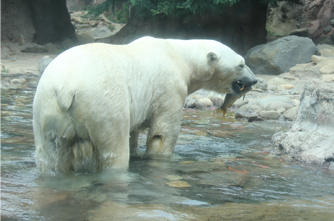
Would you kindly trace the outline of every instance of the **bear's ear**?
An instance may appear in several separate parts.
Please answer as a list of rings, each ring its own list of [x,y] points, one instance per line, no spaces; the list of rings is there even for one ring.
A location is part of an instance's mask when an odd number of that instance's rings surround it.
[[[213,63],[214,62],[218,61],[219,60],[217,55],[213,51],[209,51],[207,54],[207,57],[208,61]]]

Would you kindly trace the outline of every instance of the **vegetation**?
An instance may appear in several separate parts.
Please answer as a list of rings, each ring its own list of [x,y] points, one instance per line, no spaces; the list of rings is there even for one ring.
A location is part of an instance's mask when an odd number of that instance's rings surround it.
[[[283,0],[127,0],[106,0],[105,2],[90,9],[90,13],[96,14],[100,14],[112,8],[112,11],[115,11],[115,5],[123,3],[123,7],[125,6],[128,12],[128,5],[136,9],[136,16],[143,18],[147,18],[152,17],[157,15],[164,16],[173,17],[175,18],[192,14],[204,13],[210,11],[211,13],[223,11],[226,7],[230,7],[238,2],[247,1],[258,1],[264,4],[274,4],[277,2]],[[293,3],[300,3],[300,0],[286,0]],[[126,10],[123,8],[124,12]]]

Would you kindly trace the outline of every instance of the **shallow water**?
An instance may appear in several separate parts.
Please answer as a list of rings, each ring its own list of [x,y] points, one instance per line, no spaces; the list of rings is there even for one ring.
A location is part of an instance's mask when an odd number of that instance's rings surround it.
[[[127,172],[107,170],[97,173],[41,174],[34,163],[34,148],[32,128],[32,102],[35,89],[25,85],[1,90],[1,220],[305,220],[334,220],[334,172],[326,169],[312,167],[295,163],[287,160],[273,149],[270,139],[273,133],[287,128],[290,124],[279,122],[255,122],[251,123],[241,120],[235,120],[231,114],[224,118],[212,111],[185,111],[181,131],[175,151],[171,159],[149,159],[144,156],[146,133],[140,135],[139,154],[131,157],[130,166]]]

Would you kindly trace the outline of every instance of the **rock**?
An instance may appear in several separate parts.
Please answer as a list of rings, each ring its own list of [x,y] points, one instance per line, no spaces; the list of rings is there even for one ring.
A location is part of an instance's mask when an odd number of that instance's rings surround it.
[[[323,60],[324,60],[324,57],[319,56],[315,55],[314,54],[311,58],[312,61],[316,64],[317,64]]]
[[[196,99],[191,99],[187,102],[186,107],[189,108],[195,108],[196,106]]]
[[[203,110],[207,108],[208,107],[212,107],[213,105],[212,101],[208,98],[202,98],[198,100],[197,100],[195,105],[197,109]]]
[[[211,100],[214,106],[219,107],[221,107],[223,104],[224,100],[218,97],[213,97]]]
[[[28,53],[43,53],[47,52],[47,49],[40,45],[35,44],[31,43],[23,45],[22,50],[21,48],[21,52]]]
[[[294,35],[302,37],[310,37],[310,35],[308,31],[308,28],[299,28],[301,29],[296,29],[290,32],[289,35]]]
[[[313,63],[310,63],[306,64],[298,64],[295,66],[291,68],[290,67],[289,73],[296,78],[300,79],[317,78],[321,78],[319,67]]]
[[[319,0],[315,1],[311,0],[305,0],[304,2],[303,0],[304,6],[305,21],[308,27],[308,30],[314,42],[318,43],[321,38],[325,36],[324,32],[323,32],[330,23],[330,19],[333,18],[333,6],[332,8],[333,3],[332,0]]]
[[[177,188],[181,188],[190,187],[190,183],[189,185],[186,181],[172,181],[165,183],[169,186]]]
[[[284,84],[280,85],[280,86],[288,90],[295,88],[294,87],[294,85],[288,84]]]
[[[95,39],[87,32],[81,32],[83,33],[79,33],[77,34],[78,42],[79,44],[83,44],[95,42]]]
[[[272,138],[276,147],[280,149],[282,152],[299,161],[321,165],[327,162],[334,161],[334,82],[324,82],[317,79],[313,79],[306,82],[304,90],[300,100],[300,105],[295,119],[289,130],[286,132],[275,133]]]
[[[283,107],[278,107],[277,110],[276,110],[279,115],[280,115],[287,110]]]
[[[245,58],[247,64],[252,70],[256,74],[264,74],[277,75],[288,71],[292,67],[296,65],[296,64],[307,63],[311,61],[311,56],[315,54],[318,50],[318,49],[311,39],[305,37],[291,36],[287,36],[265,44],[256,46],[252,48],[246,53]]]
[[[250,100],[241,98],[237,100],[236,100],[234,104],[232,106],[239,108],[240,107],[249,103],[249,101]]]
[[[243,106],[242,106],[236,111],[235,116],[237,118],[245,118],[249,120],[250,121],[258,120],[259,118],[259,114],[263,109],[263,108],[257,105],[251,104],[247,104]]]
[[[274,103],[280,102],[285,103],[292,105],[292,102],[290,98],[289,97],[281,96],[276,96],[274,97],[270,97],[257,100],[255,103],[256,104],[262,107],[262,109],[266,109],[269,104]]]
[[[332,27],[331,26],[327,26],[323,31],[323,32],[325,35],[332,31]]]
[[[112,34],[112,32],[106,27],[99,27],[91,29],[89,33],[90,33],[91,36],[95,39],[105,38],[111,36]]]
[[[264,79],[257,76],[258,83],[253,86],[254,89],[257,89],[263,91],[267,91],[268,87],[268,84],[267,83]]]
[[[294,120],[298,110],[298,107],[294,107],[292,108],[291,108],[284,112],[284,118],[288,120],[292,121]]]
[[[265,110],[268,111],[272,110],[277,111],[277,109],[281,107],[287,110],[294,107],[291,103],[288,103],[280,101],[278,101],[270,103],[266,106]]]
[[[42,57],[38,64],[38,69],[40,74],[42,74],[43,73],[45,69],[53,59],[48,56],[44,56],[43,59]]]
[[[287,35],[297,28],[302,21],[303,5],[301,4],[291,4],[290,2],[284,1],[278,1],[274,3],[269,5],[268,9],[267,22],[266,26],[268,30],[268,35],[281,36],[285,36]]]
[[[271,110],[267,111],[264,111],[260,112],[259,116],[260,114],[260,118],[261,117],[264,119],[273,120],[277,120],[279,117],[280,116],[277,111]]]
[[[322,75],[322,80],[325,81],[334,81],[334,75],[332,74],[324,74],[326,75]]]
[[[4,60],[8,59],[10,50],[9,48],[2,45],[1,46],[1,59]]]
[[[334,55],[334,47],[330,45],[322,44],[318,44],[318,47],[317,45],[320,54],[321,54],[322,57],[333,57]]]
[[[64,49],[68,49],[76,45],[73,41],[74,40],[72,40],[68,38],[67,38],[61,42],[61,47]]]
[[[53,53],[57,52],[58,49],[57,46],[52,43],[47,43],[47,44],[43,46],[48,52]]]

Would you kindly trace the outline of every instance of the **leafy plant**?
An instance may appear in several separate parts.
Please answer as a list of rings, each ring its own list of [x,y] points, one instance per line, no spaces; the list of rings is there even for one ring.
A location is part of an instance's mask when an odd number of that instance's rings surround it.
[[[257,1],[263,4],[273,4],[277,2],[283,0],[130,0],[127,2],[123,0],[106,0],[105,2],[90,9],[88,9],[91,13],[100,14],[108,10],[111,6],[113,13],[115,10],[115,5],[118,3],[123,2],[123,12],[115,12],[120,14],[125,12],[125,8],[127,8],[129,4],[136,9],[136,16],[143,18],[147,18],[159,15],[160,16],[177,17],[200,13],[206,12],[210,11],[212,13],[217,12],[221,12],[228,7],[232,6],[238,2],[245,1]],[[300,3],[301,0],[286,0],[293,3]]]

